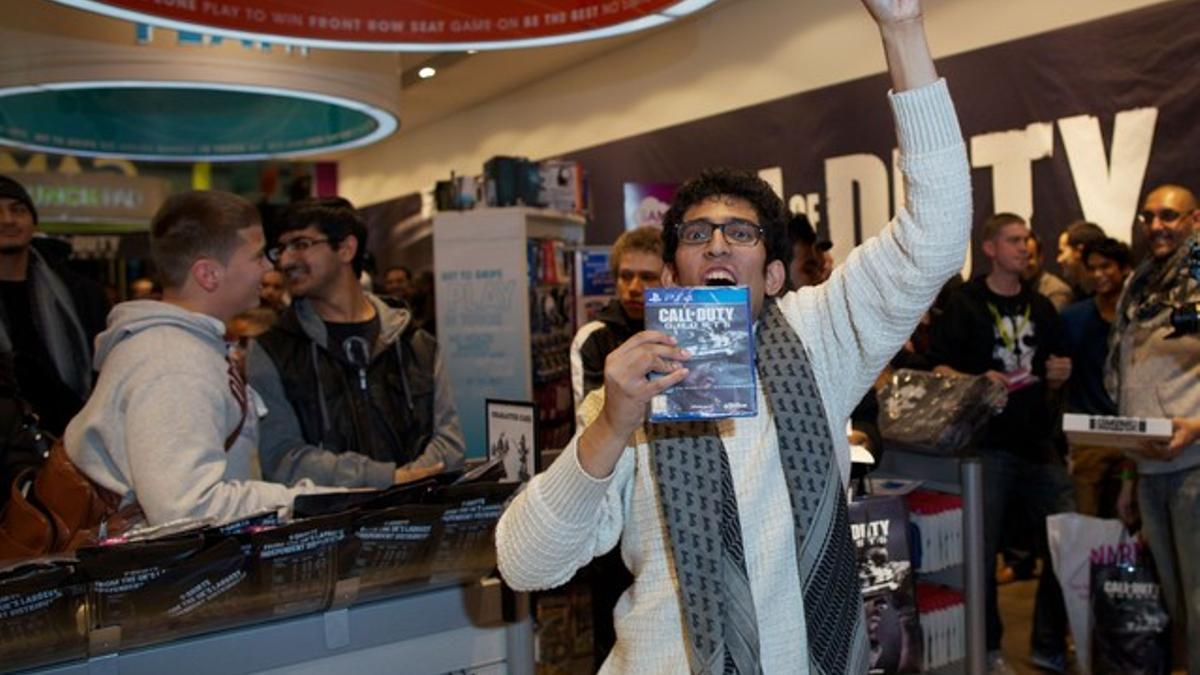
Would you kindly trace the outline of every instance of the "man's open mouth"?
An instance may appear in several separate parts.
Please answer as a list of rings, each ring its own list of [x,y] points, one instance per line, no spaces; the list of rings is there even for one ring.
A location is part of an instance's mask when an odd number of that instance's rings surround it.
[[[704,276],[704,285],[709,286],[736,286],[737,282],[732,273],[726,270],[717,269],[707,272]]]

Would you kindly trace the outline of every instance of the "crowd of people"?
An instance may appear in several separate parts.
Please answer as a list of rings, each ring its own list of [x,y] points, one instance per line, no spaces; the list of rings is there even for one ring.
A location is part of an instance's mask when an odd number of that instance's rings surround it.
[[[136,506],[137,519],[154,526],[189,518],[223,521],[271,510],[288,511],[294,495],[316,491],[391,486],[461,467],[465,453],[452,393],[434,338],[419,326],[403,297],[374,295],[360,284],[367,229],[352,204],[340,198],[304,200],[283,211],[268,244],[259,209],[245,199],[220,191],[191,191],[170,196],[152,218],[150,236],[156,283],[131,285],[132,298],[110,308],[102,288],[39,249],[37,207],[22,185],[0,176],[0,282],[3,286],[0,380],[5,406],[5,476],[11,479],[21,467],[14,462],[35,463],[38,458],[14,446],[31,422],[61,441],[61,451],[122,514]]]
[[[909,367],[989,378],[1007,393],[973,450],[984,460],[985,559],[1023,543],[1045,558],[1045,516],[1072,509],[1140,524],[1179,635],[1200,624],[1200,420],[1200,249],[1196,195],[1176,184],[1150,189],[1137,215],[1150,252],[1142,261],[1092,222],[1071,223],[1056,240],[1060,278],[1043,267],[1047,252],[1020,214],[993,213],[976,229],[987,272],[966,282],[957,276],[973,232],[969,164],[948,86],[933,69],[917,2],[862,0],[879,27],[893,87],[888,99],[895,119],[908,200],[880,235],[851,250],[840,267],[805,216],[791,214],[769,185],[751,173],[711,169],[681,186],[660,228],[627,231],[613,246],[611,264],[618,296],[576,335],[570,355],[579,429],[559,459],[515,498],[496,529],[498,564],[505,581],[518,590],[551,589],[589,567],[596,611],[597,665],[603,672],[865,672],[868,646],[843,490],[851,478],[850,446],[882,454],[874,384],[888,367]],[[17,428],[33,419],[55,437],[72,464],[123,509],[135,505],[148,525],[200,518],[223,521],[268,510],[287,510],[294,495],[319,491],[389,487],[462,467],[466,450],[432,318],[432,277],[397,266],[378,276],[378,294],[364,286],[367,228],[351,203],[341,198],[303,199],[264,224],[256,206],[228,192],[196,191],[171,195],[152,219],[150,237],[156,279],[136,279],[129,300],[111,306],[101,287],[77,275],[36,237],[38,211],[23,185],[0,176],[0,393],[5,398],[6,478]],[[644,290],[659,285],[749,287],[759,385],[757,415],[708,423],[648,424],[647,402],[687,376],[689,354],[665,334],[644,330]],[[1060,429],[1063,412],[1170,418],[1174,437],[1130,452],[1068,444]],[[1030,640],[1035,665],[1064,673],[1068,654],[1062,593],[1049,565],[1042,566]],[[986,566],[989,668],[1004,673],[996,568]],[[1186,643],[1188,665],[1200,673],[1200,641]]]

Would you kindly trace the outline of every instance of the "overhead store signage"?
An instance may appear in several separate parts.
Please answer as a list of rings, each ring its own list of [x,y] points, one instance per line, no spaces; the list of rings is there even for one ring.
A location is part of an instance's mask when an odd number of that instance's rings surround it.
[[[478,0],[308,0],[302,3],[287,0],[55,0],[63,4],[129,20],[244,39],[270,40],[300,45],[338,49],[439,51],[525,47],[585,40],[641,30],[669,22],[709,5],[715,0],[494,0],[486,2]]]
[[[106,172],[67,174],[54,173],[13,173],[7,174],[27,189],[38,211],[39,219],[42,223],[76,223],[138,225],[145,227],[170,192],[168,182],[162,178],[130,176]]]
[[[322,94],[237,85],[179,82],[119,82],[97,81],[0,88],[0,142],[28,149],[85,156],[121,157],[130,159],[158,161],[228,161],[302,156],[365,145],[388,135],[398,126],[394,115],[357,101]]]
[[[1113,236],[1140,246],[1140,231],[1132,225],[1141,200],[1149,189],[1167,182],[1200,188],[1200,15],[1195,0],[1179,0],[939,59],[936,65],[952,89],[970,154],[976,223],[992,213],[1007,211],[1026,216],[1051,252],[1061,230],[1080,217],[1097,223]],[[839,260],[883,226],[906,199],[893,158],[894,127],[884,95],[891,83],[884,74],[822,88],[566,154],[587,169],[594,210],[590,241],[613,241],[621,232],[626,184],[682,181],[711,166],[731,166],[757,171],[783,195],[793,211],[803,211],[834,244],[833,253]]]

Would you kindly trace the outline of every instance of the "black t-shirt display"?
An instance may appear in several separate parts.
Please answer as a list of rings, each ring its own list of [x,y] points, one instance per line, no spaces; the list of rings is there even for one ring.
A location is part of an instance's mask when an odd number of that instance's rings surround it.
[[[13,364],[19,395],[39,413],[43,428],[60,437],[66,425],[82,406],[83,402],[75,392],[62,381],[33,317],[30,282],[26,281],[0,281],[1,315],[13,345]]]
[[[1016,296],[1003,296],[992,292],[982,277],[968,282],[950,299],[942,316],[935,322],[930,353],[932,363],[948,366],[960,372],[976,375],[992,370],[1007,374],[1011,382],[1023,384],[1010,390],[1007,404],[1003,412],[992,418],[980,443],[982,447],[1000,448],[1029,459],[1042,461],[1050,457],[1051,441],[1059,406],[1052,400],[1045,381],[1045,364],[1049,355],[1066,355],[1060,318],[1048,299],[1024,286]]]

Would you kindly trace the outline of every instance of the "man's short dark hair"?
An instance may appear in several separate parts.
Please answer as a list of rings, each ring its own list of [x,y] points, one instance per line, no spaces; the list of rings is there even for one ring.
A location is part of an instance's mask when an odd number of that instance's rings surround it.
[[[1132,266],[1132,255],[1130,247],[1125,243],[1110,237],[1086,243],[1081,254],[1085,265],[1090,256],[1094,254],[1101,256],[1116,263],[1121,267],[1128,268]]]
[[[185,284],[192,265],[200,257],[208,257],[226,263],[240,242],[239,231],[262,224],[255,206],[240,196],[223,191],[189,191],[169,196],[153,217],[151,223],[151,255],[163,286],[179,288]]]
[[[662,232],[659,228],[651,226],[643,226],[622,233],[613,245],[610,256],[610,268],[614,278],[618,277],[620,262],[625,254],[631,252],[642,252],[662,258],[664,246]]]
[[[788,234],[788,223],[790,216],[783,202],[769,184],[752,172],[723,168],[706,170],[680,187],[663,219],[664,262],[673,264],[679,241],[677,228],[687,210],[706,200],[721,197],[730,197],[740,199],[750,204],[755,210],[764,233],[763,238],[767,253],[766,262],[779,261],[786,267],[790,263],[792,246]]]
[[[1101,227],[1094,223],[1082,220],[1078,220],[1068,225],[1064,231],[1066,232],[1068,244],[1073,247],[1081,248],[1091,243],[1098,242],[1108,238],[1106,233]]]
[[[1007,226],[1013,224],[1027,225],[1026,219],[1016,214],[1007,212],[1002,212],[990,216],[984,223],[981,229],[980,241],[989,241],[993,239]]]
[[[317,228],[325,237],[329,238],[331,247],[336,248],[349,236],[353,235],[357,241],[357,249],[352,264],[355,275],[360,275],[364,268],[364,261],[367,251],[367,229],[365,223],[351,202],[343,197],[325,197],[301,201],[287,207],[278,221],[274,238],[276,242],[285,233],[304,229],[311,226]]]

